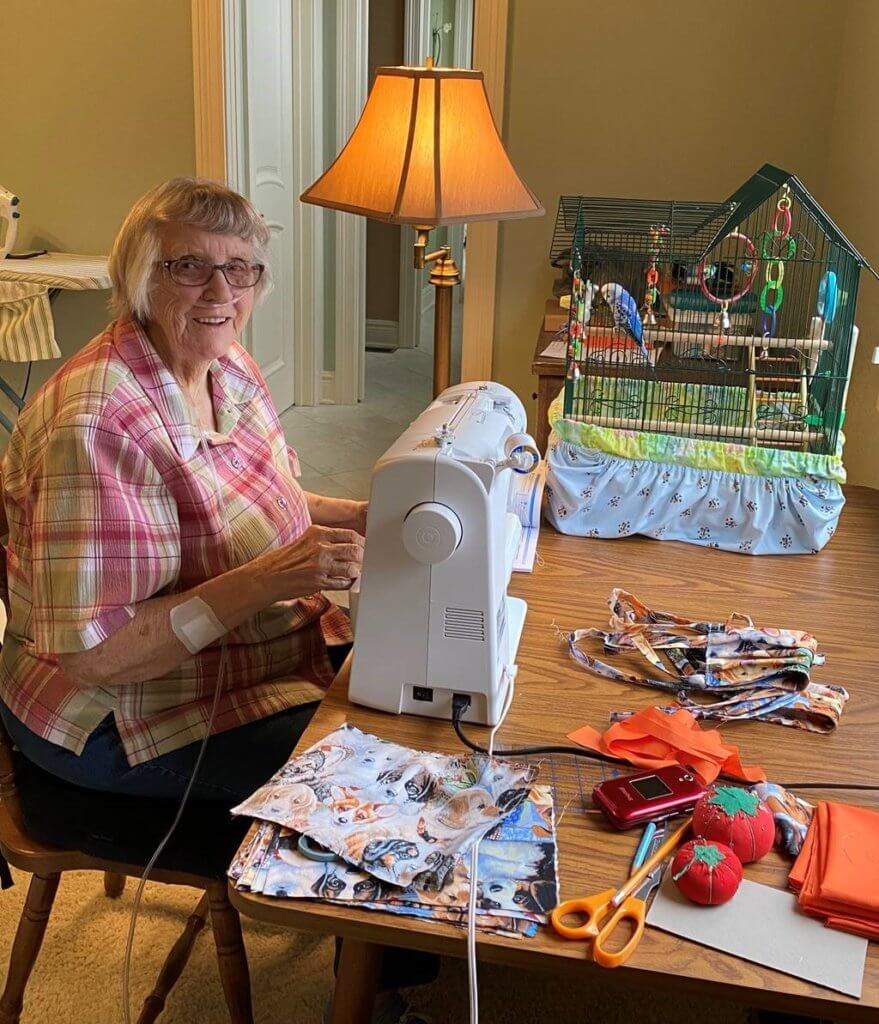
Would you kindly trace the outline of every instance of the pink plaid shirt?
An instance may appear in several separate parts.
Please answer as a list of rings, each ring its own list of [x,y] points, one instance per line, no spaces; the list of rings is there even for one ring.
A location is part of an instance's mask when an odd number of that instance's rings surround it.
[[[37,394],[20,416],[3,463],[3,484],[10,531],[7,558],[11,614],[0,658],[0,698],[33,733],[78,753],[101,720],[112,711],[131,766],[201,739],[210,714],[221,649],[219,640],[162,677],[141,683],[79,689],[60,668],[54,655],[92,649],[130,620],[142,600],[187,590],[272,548],[294,541],[311,524],[305,498],[296,481],[298,459],[288,447],[265,384],[251,357],[237,344],[210,368],[217,431],[206,436],[221,492],[220,497],[178,384],[138,325],[118,320],[74,357]],[[325,645],[351,640],[346,616],[320,594],[273,604],[228,634],[227,671],[213,730],[218,733],[320,697],[333,676]]]

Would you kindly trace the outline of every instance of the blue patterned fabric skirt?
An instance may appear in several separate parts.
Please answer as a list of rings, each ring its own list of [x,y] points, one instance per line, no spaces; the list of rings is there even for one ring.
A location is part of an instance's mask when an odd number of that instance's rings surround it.
[[[549,522],[562,533],[601,538],[614,538],[640,534],[663,540],[676,540],[747,554],[792,554],[815,553],[826,545],[835,530],[845,500],[839,480],[811,473],[785,476],[766,475],[646,458],[632,458],[614,452],[567,441],[554,431],[549,443],[545,514]]]

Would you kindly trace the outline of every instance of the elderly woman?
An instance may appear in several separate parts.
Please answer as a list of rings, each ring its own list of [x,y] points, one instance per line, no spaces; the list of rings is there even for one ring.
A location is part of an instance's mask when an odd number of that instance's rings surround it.
[[[143,796],[176,798],[188,783],[208,722],[213,733],[192,795],[234,804],[285,761],[351,641],[346,616],[321,593],[348,588],[360,573],[367,503],[318,496],[299,489],[297,455],[288,448],[267,388],[253,360],[236,341],[269,284],[266,226],[248,201],[219,184],[177,178],[153,189],[135,204],[119,232],[110,259],[116,320],[55,374],[21,414],[3,464],[11,613],[0,658],[0,714],[20,751],[44,770],[82,787]]]

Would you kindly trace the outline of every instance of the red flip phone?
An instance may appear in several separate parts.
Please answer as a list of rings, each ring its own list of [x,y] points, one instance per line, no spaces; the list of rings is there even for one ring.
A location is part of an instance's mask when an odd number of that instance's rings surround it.
[[[646,823],[672,817],[691,809],[705,792],[705,788],[697,775],[688,767],[674,765],[602,782],[593,789],[593,800],[617,829],[629,829]]]

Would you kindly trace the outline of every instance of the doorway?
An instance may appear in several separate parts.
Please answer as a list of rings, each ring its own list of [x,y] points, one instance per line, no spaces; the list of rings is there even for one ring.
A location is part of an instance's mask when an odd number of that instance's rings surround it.
[[[392,0],[221,0],[222,31],[205,33],[203,24],[193,26],[196,68],[221,65],[220,122],[225,128],[226,181],[256,200],[272,231],[276,289],[245,341],[264,369],[290,441],[303,457],[303,485],[330,493],[365,495],[372,464],[431,398],[432,356],[432,288],[422,289],[428,275],[412,270],[411,229],[394,228],[397,248],[379,259],[366,259],[367,232],[380,224],[298,203],[298,194],[322,172],[352,131],[366,98],[369,75],[369,24],[395,40],[402,56],[374,63],[420,62],[438,47],[440,64],[469,64],[474,34],[479,41],[490,99],[499,115],[502,103],[506,0],[481,0],[475,27],[473,0],[395,0],[396,14],[388,13]],[[474,230],[471,240],[459,227],[448,240],[463,273],[469,263],[480,310],[468,308],[463,359],[468,380],[490,375],[491,334],[478,320],[493,313],[496,240]],[[395,303],[381,316],[368,316],[366,302],[373,277],[396,284]],[[461,365],[464,287],[458,286],[454,313],[453,370],[457,379]],[[216,96],[200,96],[201,103],[217,109]],[[195,74],[197,98],[202,76]],[[221,51],[209,42],[219,37]]]

